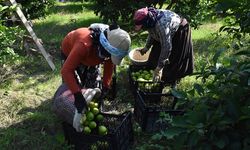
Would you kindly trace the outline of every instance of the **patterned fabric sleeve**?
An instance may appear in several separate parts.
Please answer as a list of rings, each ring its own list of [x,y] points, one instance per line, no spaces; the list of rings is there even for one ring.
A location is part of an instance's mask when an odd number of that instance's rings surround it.
[[[172,49],[172,41],[170,29],[169,27],[170,23],[165,23],[167,24],[162,25],[164,24],[158,24],[158,28],[157,26],[156,31],[158,32],[161,45],[161,51],[158,62],[158,66],[159,68],[163,68],[169,57]]]
[[[164,16],[156,23],[155,30],[155,36],[161,44],[161,50],[158,62],[158,66],[159,68],[163,68],[166,63],[168,63],[168,60],[172,50],[172,38],[174,34],[177,30],[180,24],[180,16],[173,12],[168,10],[161,10],[164,11]]]

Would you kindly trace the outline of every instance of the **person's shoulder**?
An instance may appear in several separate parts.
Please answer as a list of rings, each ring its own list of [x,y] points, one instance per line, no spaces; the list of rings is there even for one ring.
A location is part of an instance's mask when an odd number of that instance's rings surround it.
[[[164,17],[161,18],[180,18],[180,16],[176,13],[174,11],[168,10],[163,10],[162,12],[164,13]]]
[[[84,28],[79,28],[73,31],[73,34],[72,34],[74,38],[78,38],[80,41],[80,39],[84,39],[89,36],[91,35],[91,30],[88,28],[86,28],[82,27]]]
[[[173,11],[169,10],[165,9],[166,10],[160,10],[165,14],[169,14],[167,15],[173,14],[177,14]]]
[[[82,32],[80,33],[90,32],[89,28],[87,27],[82,27],[74,30],[76,31],[74,32]]]

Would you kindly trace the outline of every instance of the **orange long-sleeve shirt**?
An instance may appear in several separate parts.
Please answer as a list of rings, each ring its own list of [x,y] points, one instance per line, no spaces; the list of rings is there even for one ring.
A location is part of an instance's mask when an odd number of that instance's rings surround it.
[[[99,58],[97,54],[97,50],[93,44],[91,36],[90,37],[91,31],[87,28],[79,28],[67,34],[62,43],[61,47],[64,54],[67,58],[61,70],[61,73],[63,78],[65,82],[68,86],[72,93],[80,92],[80,88],[75,78],[74,72],[77,67],[81,64],[88,66],[94,66],[99,64],[104,63],[103,82],[104,86],[106,87],[110,87],[110,85],[112,78],[114,64],[112,63],[111,59],[105,60],[104,62]]]

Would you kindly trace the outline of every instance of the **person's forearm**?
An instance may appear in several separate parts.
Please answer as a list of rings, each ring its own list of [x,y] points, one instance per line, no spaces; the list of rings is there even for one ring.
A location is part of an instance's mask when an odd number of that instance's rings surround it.
[[[161,51],[158,61],[158,65],[156,65],[160,68],[163,68],[165,65],[169,63],[169,57],[171,53],[172,47],[171,38],[167,39],[169,40],[163,41],[162,40],[161,47]]]
[[[149,35],[148,35],[145,46],[145,47],[148,51],[151,47],[153,43],[154,39]]]

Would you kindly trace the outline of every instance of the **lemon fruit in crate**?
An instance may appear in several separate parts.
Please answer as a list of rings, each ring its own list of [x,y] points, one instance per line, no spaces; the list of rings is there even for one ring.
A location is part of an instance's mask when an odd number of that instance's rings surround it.
[[[89,111],[86,113],[86,117],[88,121],[92,121],[93,120],[95,116],[94,115],[91,111]]]
[[[131,73],[132,79],[136,81],[143,82],[152,82],[153,74],[153,70],[144,70],[140,69],[142,70],[135,71]],[[142,90],[156,90],[156,91],[160,88],[159,85],[159,84],[152,83],[148,83],[142,84],[144,83],[138,83],[138,88]]]
[[[92,109],[92,113],[95,115],[97,115],[99,113],[99,109],[95,107],[95,108]]]
[[[99,113],[96,117],[96,120],[100,122],[104,120],[104,116],[100,114]]]
[[[98,133],[100,135],[106,135],[108,133],[108,129],[102,124],[104,119],[104,117],[100,112],[99,108],[98,107],[98,103],[91,101],[88,105],[88,111],[84,113],[81,119],[81,123],[83,128],[83,133],[86,134],[93,134]]]
[[[91,121],[90,123],[89,121],[89,126],[92,130],[93,129],[97,127],[97,125],[95,121]]]
[[[80,123],[83,124],[87,119],[86,114],[83,114],[82,119],[81,117]]]
[[[106,135],[108,132],[107,128],[104,126],[102,125],[98,127],[98,133],[101,135]]]
[[[98,108],[98,103],[92,102],[91,101],[88,105],[90,109],[97,108]]]
[[[90,134],[91,133],[91,129],[87,126],[86,125],[83,129],[83,132],[86,134]]]

